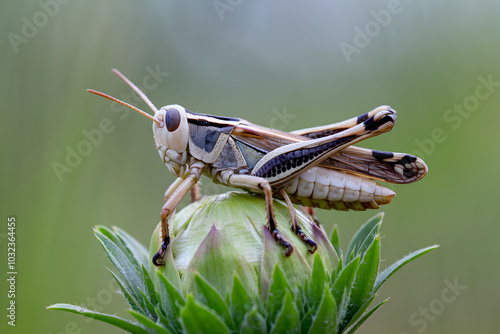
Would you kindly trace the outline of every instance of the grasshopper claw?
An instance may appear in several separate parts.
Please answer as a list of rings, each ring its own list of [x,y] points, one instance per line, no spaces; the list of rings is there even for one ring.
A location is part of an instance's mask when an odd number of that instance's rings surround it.
[[[165,254],[168,244],[168,242],[163,242],[159,251],[153,256],[152,261],[155,266],[164,266],[165,264],[165,260],[164,258]]]

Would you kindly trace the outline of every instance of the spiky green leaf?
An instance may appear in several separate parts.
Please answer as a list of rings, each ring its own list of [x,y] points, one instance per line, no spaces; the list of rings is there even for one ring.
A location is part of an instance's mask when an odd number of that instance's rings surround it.
[[[209,284],[201,275],[195,274],[194,276],[195,294],[197,301],[198,301],[206,305],[224,319],[225,323],[229,328],[234,330],[235,328],[229,309],[225,302],[214,287]]]
[[[91,318],[96,319],[120,328],[131,333],[145,334],[149,333],[147,331],[137,324],[131,322],[122,318],[112,315],[104,314],[96,311],[92,311],[82,307],[69,304],[59,303],[47,307],[47,309],[52,310],[59,310],[82,315]]]
[[[256,306],[255,306],[245,314],[244,319],[241,326],[240,334],[256,334],[267,333],[266,321],[264,317],[258,310]]]
[[[258,291],[257,284],[257,274],[244,258],[235,249],[231,243],[227,242],[220,231],[212,224],[212,228],[199,247],[191,261],[184,277],[184,285],[187,291],[193,291],[193,287],[194,274],[198,273],[206,279],[219,292],[221,296],[225,296],[231,290],[233,281],[233,274],[236,272],[244,281],[245,287],[252,291]]]
[[[337,224],[334,225],[334,226],[330,240],[339,258],[342,258],[342,251],[340,246],[340,242],[338,228]]]
[[[264,242],[260,272],[261,276],[261,293],[266,301],[276,266],[279,265],[280,269],[288,281],[290,286],[303,285],[311,272],[311,268],[300,252],[294,251],[288,258],[284,254],[284,248],[275,241],[267,227],[263,225],[263,236]],[[301,270],[297,270],[297,268],[301,268]]]
[[[346,253],[345,254],[346,258],[349,259],[354,258],[359,255],[362,255],[372,242],[375,237],[379,232],[380,227],[383,220],[384,214],[383,212],[378,214],[366,222],[355,234],[351,240]],[[361,247],[364,246],[364,248]]]
[[[316,309],[320,302],[321,302],[322,296],[324,292],[324,288],[325,284],[329,278],[328,278],[321,258],[317,253],[315,256],[311,278],[309,281],[309,290],[310,296],[309,301],[310,308]]]
[[[379,274],[375,282],[374,289],[374,293],[378,290],[383,283],[397,271],[405,265],[410,262],[414,260],[422,255],[431,251],[439,247],[439,245],[434,245],[416,251],[411,253],[397,261],[393,264],[385,269],[382,273]]]
[[[285,334],[299,333],[300,327],[300,322],[299,313],[295,305],[294,300],[292,293],[287,291],[282,302],[282,306],[276,317],[276,320],[273,326],[272,325],[271,333],[276,334],[287,333]]]
[[[346,265],[340,272],[338,276],[333,285],[332,292],[335,299],[337,305],[341,305],[345,293],[349,294],[351,289],[355,274],[358,268],[360,260],[360,257],[358,257]]]
[[[171,334],[168,330],[163,327],[159,325],[155,322],[151,320],[151,318],[145,316],[144,314],[133,311],[128,311],[128,313],[138,320],[139,323],[143,324],[145,328],[156,334]]]
[[[177,333],[182,332],[182,327],[179,320],[181,309],[185,304],[185,300],[180,291],[178,291],[174,285],[170,283],[170,282],[161,272],[157,272],[158,278],[161,283],[159,288],[159,292],[161,309],[162,313],[166,318],[170,327],[168,327],[170,331]]]
[[[254,306],[254,301],[250,296],[248,292],[242,284],[238,276],[235,273],[233,280],[233,288],[230,295],[230,306],[231,314],[235,324],[236,328],[240,328],[244,320],[245,316]]]
[[[343,333],[347,334],[351,334],[355,332],[372,314],[386,302],[390,299],[388,298],[387,298],[375,306],[369,311],[365,313],[360,317],[358,321],[357,321]]]
[[[365,304],[373,295],[373,289],[377,275],[380,259],[380,238],[377,236],[372,242],[365,254],[362,258],[355,275],[351,291],[350,292],[347,306],[341,322],[339,322],[339,328],[343,329],[350,323],[353,318]]]
[[[287,293],[291,293],[291,289],[289,284],[285,276],[278,265],[276,264],[272,280],[272,284],[269,291],[268,299],[267,304],[268,314],[268,319],[271,325],[274,322],[279,312],[282,308],[283,302],[285,297]]]
[[[219,334],[230,333],[229,329],[224,322],[224,320],[214,312],[196,301],[192,294],[188,294],[186,307],[182,309],[180,314],[185,332],[191,334],[207,333],[208,334]]]
[[[329,287],[325,284],[323,287],[323,296],[321,300],[313,321],[309,331],[310,334],[319,333],[335,333],[336,329],[337,306],[335,300],[332,295]]]

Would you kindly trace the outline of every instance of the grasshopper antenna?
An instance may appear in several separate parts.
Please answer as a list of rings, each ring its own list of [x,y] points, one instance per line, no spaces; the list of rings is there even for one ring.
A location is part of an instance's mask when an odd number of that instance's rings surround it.
[[[138,108],[134,106],[116,98],[104,93],[91,89],[87,89],[87,92],[93,93],[93,94],[101,96],[120,104],[121,104],[133,110],[134,110],[160,125],[160,121],[154,118],[154,117]]]
[[[155,114],[158,113],[158,109],[155,106],[149,99],[139,88],[117,69],[112,69],[113,74],[114,73],[121,79],[137,93],[149,107],[153,110]]]
[[[117,69],[112,69],[113,74],[114,73],[121,79],[136,92],[139,96],[152,110],[156,114],[158,113],[158,109],[156,107],[142,91],[131,81]],[[134,106],[104,93],[90,89],[87,89],[88,92],[101,96],[123,105],[138,112],[143,115],[160,125],[160,121],[159,121],[149,114]]]

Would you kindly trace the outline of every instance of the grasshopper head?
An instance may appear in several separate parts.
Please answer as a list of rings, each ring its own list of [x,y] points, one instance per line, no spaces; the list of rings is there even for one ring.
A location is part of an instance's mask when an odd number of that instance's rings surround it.
[[[127,103],[104,93],[89,89],[87,91],[106,98],[123,105],[136,111],[153,121],[153,132],[155,143],[161,158],[172,173],[178,176],[184,172],[187,158],[187,147],[189,139],[189,130],[185,108],[179,105],[171,105],[165,106],[158,110],[142,91],[127,78],[117,70],[113,68],[113,72],[129,85],[146,103],[154,112],[153,116]]]
[[[161,108],[154,116],[155,119],[159,121],[159,123],[153,122],[153,133],[157,148],[160,150],[160,148],[164,147],[168,150],[173,150],[178,153],[181,154],[186,151],[189,138],[189,130],[185,108],[179,105],[169,105]]]

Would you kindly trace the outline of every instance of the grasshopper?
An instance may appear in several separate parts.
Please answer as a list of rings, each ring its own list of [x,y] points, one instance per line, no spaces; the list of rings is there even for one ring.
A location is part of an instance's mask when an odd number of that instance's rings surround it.
[[[285,255],[289,256],[293,250],[291,244],[282,237],[276,225],[273,206],[273,197],[283,199],[288,205],[292,222],[291,230],[308,246],[311,254],[317,249],[316,243],[305,235],[299,226],[292,203],[318,208],[342,210],[358,210],[375,209],[390,202],[396,193],[373,180],[379,180],[399,184],[417,181],[427,173],[428,168],[422,159],[408,154],[379,151],[350,146],[360,141],[391,130],[396,121],[396,111],[388,106],[381,106],[369,112],[345,121],[329,125],[295,131],[289,133],[253,124],[241,118],[217,116],[192,112],[177,104],[165,106],[158,110],[145,94],[118,70],[113,69],[114,73],[129,85],[154,112],[153,116],[127,103],[103,93],[89,89],[91,93],[102,96],[135,110],[153,121],[153,132],[157,150],[164,164],[177,178],[168,188],[165,194],[165,202],[161,211],[161,223],[162,245],[151,261],[158,266],[164,265],[164,256],[170,241],[168,223],[173,217],[176,207],[185,196],[197,183],[202,175],[212,178],[214,182],[245,189],[251,192],[264,194],[266,206],[268,228],[275,240],[285,248]]]

